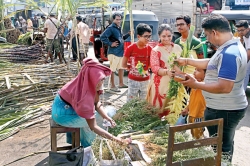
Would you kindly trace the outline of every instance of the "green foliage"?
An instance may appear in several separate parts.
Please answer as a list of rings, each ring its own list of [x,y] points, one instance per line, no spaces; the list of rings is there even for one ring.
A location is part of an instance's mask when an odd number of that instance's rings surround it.
[[[167,98],[170,99],[173,97],[176,97],[177,96],[179,87],[181,87],[181,83],[174,81],[174,79],[171,79],[169,83],[169,89],[167,93]]]
[[[117,125],[116,127],[109,130],[112,134],[117,135],[125,132],[138,131],[142,131],[146,133],[158,126],[162,126],[166,124],[168,122],[164,121],[162,122],[159,117],[157,113],[159,110],[156,108],[148,104],[148,102],[144,100],[134,99],[127,103],[121,108],[117,111],[117,114],[112,118],[116,121]]]
[[[173,162],[188,160],[195,158],[202,158],[211,157],[215,156],[215,154],[212,149],[213,148],[207,147],[198,147],[200,148],[181,150],[183,151],[178,151],[174,152],[173,157]],[[165,150],[163,151],[167,152],[168,144],[168,131],[167,133],[165,128],[165,131],[158,131],[150,138],[150,142],[151,142],[160,146],[164,148]],[[166,153],[160,153],[162,154],[157,154],[153,157],[153,161],[151,164],[155,166],[162,166],[166,165],[166,161],[167,155]],[[176,132],[175,134],[174,141],[175,143],[179,143],[184,142],[191,141],[192,139],[188,133],[182,132]]]
[[[20,35],[17,41],[18,44],[23,45],[31,45],[32,43],[31,37],[32,33],[31,32],[27,32],[27,33]]]
[[[178,90],[181,85],[181,84],[175,81],[173,80],[175,79],[171,79],[169,83],[169,90],[167,92],[167,98],[170,99],[173,97],[176,97],[178,93]],[[168,63],[170,66],[171,71],[173,69],[175,65],[174,60],[177,59],[177,55],[174,53],[172,53],[168,58]]]

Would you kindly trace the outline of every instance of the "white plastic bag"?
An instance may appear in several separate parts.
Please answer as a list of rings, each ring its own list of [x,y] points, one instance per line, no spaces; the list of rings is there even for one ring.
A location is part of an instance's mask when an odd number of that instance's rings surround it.
[[[96,160],[92,149],[90,145],[89,147],[85,148],[84,149],[84,155],[83,162],[82,166],[97,165],[94,163],[98,162]]]

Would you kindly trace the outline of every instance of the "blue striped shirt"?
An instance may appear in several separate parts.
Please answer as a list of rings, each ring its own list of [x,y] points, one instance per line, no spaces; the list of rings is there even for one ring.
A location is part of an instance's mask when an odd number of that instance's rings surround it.
[[[205,78],[205,83],[207,84],[217,82],[219,78],[235,82],[233,88],[231,92],[226,94],[216,94],[203,91],[203,94],[205,98],[207,107],[215,109],[224,110],[236,110],[246,108],[248,104],[246,96],[244,91],[243,84],[246,73],[247,61],[247,54],[244,48],[238,39],[235,39],[228,41],[218,48],[217,52],[213,56],[210,60],[208,64],[206,73]]]

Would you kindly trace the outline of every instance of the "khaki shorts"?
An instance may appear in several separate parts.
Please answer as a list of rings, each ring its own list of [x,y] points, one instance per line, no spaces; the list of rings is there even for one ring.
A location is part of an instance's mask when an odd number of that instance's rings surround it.
[[[86,53],[87,55],[89,47],[89,43],[83,43],[81,44],[80,42],[79,46],[80,44],[80,53],[84,53],[85,54]]]
[[[122,66],[122,61],[123,57],[119,57],[114,55],[115,54],[108,54],[108,59],[110,62],[110,68],[112,72],[115,72],[116,70],[123,69]]]
[[[46,39],[46,51],[48,51],[52,52],[53,47],[54,49],[57,53],[60,53],[60,45],[59,38],[58,38],[54,40],[54,43],[53,40],[54,39]],[[52,42],[53,42],[53,46],[52,47]]]

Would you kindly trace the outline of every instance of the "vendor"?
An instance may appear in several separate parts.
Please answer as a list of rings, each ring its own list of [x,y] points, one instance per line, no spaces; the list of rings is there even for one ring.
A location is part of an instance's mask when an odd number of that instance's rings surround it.
[[[83,66],[77,77],[63,86],[56,96],[53,103],[52,108],[52,117],[55,122],[60,125],[67,127],[71,127],[80,128],[81,143],[84,147],[89,146],[94,139],[95,136],[87,141],[86,135],[87,136],[93,135],[93,132],[105,138],[110,139],[116,141],[121,144],[126,144],[131,143],[131,139],[123,139],[114,136],[105,130],[98,126],[96,121],[95,110],[105,119],[111,123],[112,127],[117,126],[113,119],[108,116],[103,107],[101,102],[99,101],[99,97],[102,92],[101,88],[103,85],[104,79],[111,74],[111,70],[99,63],[99,62],[89,58],[86,58],[83,62]]]

